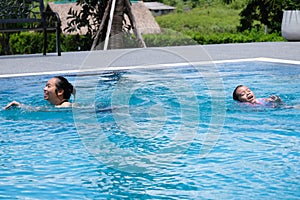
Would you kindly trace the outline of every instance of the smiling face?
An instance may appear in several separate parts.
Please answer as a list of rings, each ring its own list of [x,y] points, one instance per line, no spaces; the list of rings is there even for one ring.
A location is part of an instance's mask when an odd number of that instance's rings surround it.
[[[245,102],[254,103],[256,102],[256,98],[253,92],[246,86],[241,86],[237,88],[235,93],[237,97],[240,102]]]
[[[62,96],[63,92],[63,89],[62,91],[58,91],[56,86],[57,78],[51,78],[46,84],[46,86],[44,88],[44,99],[48,101],[52,104],[54,105],[58,105],[62,102],[63,98]]]

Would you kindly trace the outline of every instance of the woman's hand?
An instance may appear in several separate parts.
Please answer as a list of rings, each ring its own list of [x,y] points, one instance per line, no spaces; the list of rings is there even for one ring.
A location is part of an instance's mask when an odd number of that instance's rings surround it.
[[[21,104],[20,103],[16,101],[13,101],[11,102],[7,105],[3,108],[5,109],[8,109],[13,106],[15,106],[19,107]]]

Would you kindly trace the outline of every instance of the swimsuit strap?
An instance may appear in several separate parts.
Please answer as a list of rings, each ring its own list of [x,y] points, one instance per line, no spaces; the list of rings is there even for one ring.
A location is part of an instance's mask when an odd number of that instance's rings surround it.
[[[66,100],[65,98],[60,104],[60,105],[66,102],[68,102],[67,98]]]

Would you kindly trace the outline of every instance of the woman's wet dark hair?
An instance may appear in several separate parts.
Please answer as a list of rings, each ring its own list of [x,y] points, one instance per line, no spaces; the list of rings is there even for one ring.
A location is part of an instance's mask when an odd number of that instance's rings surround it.
[[[64,90],[63,96],[64,94],[64,99],[69,100],[71,96],[71,94],[73,94],[75,99],[75,89],[71,83],[69,83],[69,81],[65,78],[62,76],[57,76],[53,77],[56,78],[60,81],[58,81],[56,83],[57,90]]]
[[[237,101],[240,101],[237,94],[236,93],[237,89],[245,85],[238,85],[233,92],[233,99]]]

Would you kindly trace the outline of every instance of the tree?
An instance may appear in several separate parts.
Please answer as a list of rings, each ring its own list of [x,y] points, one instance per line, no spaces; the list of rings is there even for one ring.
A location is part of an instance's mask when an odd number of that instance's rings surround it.
[[[0,6],[0,18],[5,19],[12,19],[21,18],[25,16],[30,15],[31,13],[30,7],[24,1],[20,0],[4,0],[6,1],[1,1]],[[5,55],[12,54],[13,54],[9,44],[10,36],[11,32],[2,32],[0,39],[0,42]],[[12,27],[18,27],[22,25],[18,24],[0,24],[1,28]]]
[[[86,30],[85,37],[86,43],[91,43],[90,41],[96,33],[97,29],[94,27],[99,27],[100,24],[102,20],[106,6],[107,6],[108,0],[77,0],[77,5],[80,5],[82,9],[79,11],[77,11],[71,8],[68,13],[68,18],[66,19],[70,19],[67,23],[67,28],[66,26],[65,31],[72,33],[84,29]]]
[[[265,33],[269,32],[268,31],[272,32],[276,31],[280,31],[281,27],[281,23],[283,11],[283,5],[281,0],[251,0],[241,12],[240,15],[241,16],[240,23],[241,24],[239,28],[238,28],[240,31],[249,30],[256,27],[257,26],[254,22],[258,21],[265,26]]]
[[[82,10],[79,12],[75,11],[71,8],[69,12],[70,17],[67,19],[71,19],[68,23],[67,31],[70,32],[82,29],[83,28],[87,28],[86,36],[93,39],[93,44],[91,48],[92,50],[96,49],[98,45],[105,41],[107,33],[111,40],[108,47],[109,49],[122,48],[123,46],[123,42],[122,33],[129,32],[133,30],[139,42],[139,47],[145,47],[145,45],[141,38],[140,34],[136,28],[135,21],[134,17],[131,11],[131,5],[129,0],[77,0],[77,4],[81,6]],[[127,15],[130,21],[130,24],[124,24],[125,18],[125,14]],[[109,27],[110,13],[113,12],[112,23]]]
[[[300,10],[300,0],[284,0],[285,11],[286,10]]]
[[[248,0],[246,7],[241,11],[240,15],[241,17],[239,30],[242,31],[246,30],[250,30],[257,27],[257,21],[264,25],[272,32],[276,31],[280,31],[281,27],[281,23],[283,12],[283,10],[292,8],[296,9],[300,9],[300,0]],[[224,3],[229,4],[235,0],[223,0]]]

